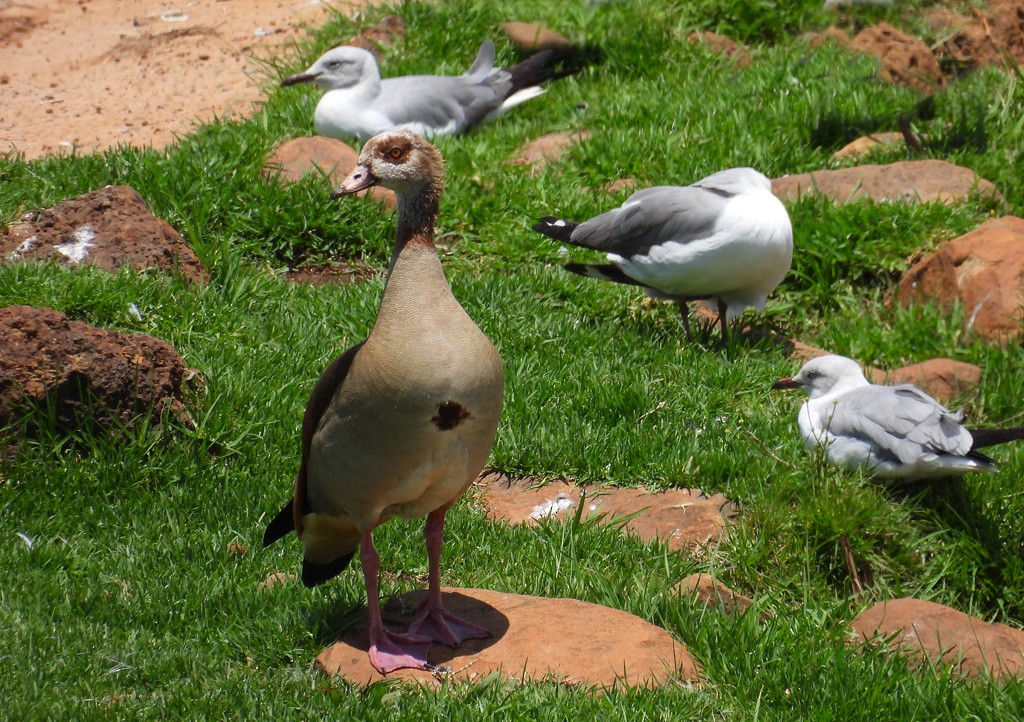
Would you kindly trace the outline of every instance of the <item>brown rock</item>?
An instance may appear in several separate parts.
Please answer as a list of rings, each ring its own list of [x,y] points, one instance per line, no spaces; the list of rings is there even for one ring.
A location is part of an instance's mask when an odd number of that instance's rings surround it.
[[[293,138],[282,143],[268,156],[263,169],[263,175],[289,182],[297,182],[310,173],[325,177],[332,187],[341,183],[353,170],[358,160],[358,152],[340,140],[319,136]],[[369,196],[388,210],[393,209],[397,203],[394,191],[376,186],[356,194],[361,197]]]
[[[544,167],[552,163],[560,161],[569,151],[572,146],[591,137],[590,131],[583,130],[570,133],[554,133],[545,135],[530,142],[522,148],[519,154],[513,162],[516,165],[529,165],[531,174],[538,172]]]
[[[129,186],[107,186],[100,189],[86,193],[47,209],[24,214],[18,222],[6,228],[0,236],[0,263],[23,261],[52,261],[72,267],[87,263],[114,272],[125,266],[136,270],[157,269],[178,274],[192,282],[207,282],[208,275],[196,256],[173,227],[153,214],[139,193]]]
[[[165,341],[139,334],[127,334],[96,328],[78,321],[71,321],[57,310],[25,306],[10,306],[0,310],[0,338],[4,339],[0,361],[0,426],[22,418],[33,408],[45,408],[52,402],[59,427],[66,429],[78,428],[88,419],[101,425],[130,424],[142,414],[159,422],[165,413],[189,424],[184,402],[186,380],[190,372],[177,352]]]
[[[524,22],[504,22],[501,26],[512,45],[520,52],[532,52],[549,49],[558,52],[564,52],[572,49],[572,43],[565,37],[543,26]]]
[[[624,191],[630,191],[636,188],[637,184],[636,180],[632,178],[623,178],[611,181],[600,186],[600,190],[609,195],[615,195]]]
[[[856,139],[834,153],[831,158],[834,161],[842,161],[862,158],[884,146],[892,146],[905,144],[903,133],[898,132],[886,132],[870,134]]]
[[[944,86],[945,80],[937,61],[926,44],[920,40],[905,34],[887,22],[882,22],[864,29],[852,39],[852,49],[878,56],[882,60],[881,76],[885,81],[896,84],[906,84],[923,92],[930,93]]]
[[[880,603],[866,610],[853,621],[852,628],[864,642],[882,643],[880,638],[896,635],[892,643],[900,652],[926,663],[951,667],[969,678],[983,672],[991,674],[997,681],[1011,677],[1024,678],[1024,631],[974,618],[954,609],[928,601],[905,598]]]
[[[976,365],[943,358],[938,358],[915,364],[891,371],[887,374],[884,383],[890,384],[911,383],[940,401],[947,402],[957,399],[975,390],[980,383],[982,370]]]
[[[428,656],[430,663],[446,669],[442,674],[406,669],[393,672],[388,678],[407,679],[434,686],[439,685],[441,676],[463,681],[481,680],[494,671],[512,680],[539,681],[554,678],[568,684],[599,688],[661,686],[674,680],[698,681],[700,672],[697,662],[668,632],[626,612],[572,599],[550,599],[472,589],[447,589],[443,592],[446,609],[491,631],[492,638],[466,641],[457,649],[434,644]],[[369,663],[366,624],[346,634],[317,657],[317,666],[327,675],[338,675],[355,684],[366,685],[384,679]],[[420,590],[408,593],[384,607],[385,620],[406,628],[425,592]]]
[[[1015,338],[1021,334],[1024,297],[1024,219],[1008,216],[989,220],[974,230],[941,246],[937,251],[913,266],[902,278],[897,289],[897,300],[903,304],[932,302],[946,307],[956,300],[962,303],[966,316],[966,327],[985,338],[994,339]]]
[[[850,202],[867,196],[877,202],[891,201],[926,202],[938,200],[948,203],[960,202],[975,193],[996,198],[1002,198],[992,183],[980,177],[971,170],[939,160],[928,159],[900,162],[884,165],[864,165],[834,170],[821,170],[773,179],[772,188],[775,195],[784,200],[796,200],[803,194],[816,193],[824,195],[839,203]]]
[[[405,36],[406,29],[404,20],[396,15],[388,15],[374,25],[364,29],[349,41],[349,45],[362,48],[370,52],[379,61],[381,57],[382,46],[390,46]]]
[[[976,9],[972,20],[936,8],[929,17],[933,25],[941,23],[940,27],[952,32],[951,37],[935,49],[936,56],[945,62],[951,62],[957,67],[970,69],[992,65],[1013,68],[1024,62],[1024,0],[994,0],[988,4],[988,12]]]
[[[512,524],[534,523],[543,518],[574,518],[582,500],[583,506],[581,519],[585,520],[595,515],[602,515],[604,524],[630,517],[623,528],[645,541],[661,540],[674,550],[693,549],[720,539],[728,523],[738,514],[734,505],[722,493],[708,497],[700,489],[686,489],[661,492],[649,492],[642,488],[624,489],[605,487],[580,487],[557,481],[539,485],[528,479],[514,481],[502,473],[491,472],[481,476],[478,483],[479,498],[489,520],[504,520]]]
[[[703,44],[713,53],[724,55],[735,62],[738,67],[745,68],[751,65],[751,55],[747,47],[726,36],[711,32],[701,31],[703,32],[691,32],[687,37],[688,42]]]
[[[710,609],[721,609],[729,614],[742,614],[753,604],[753,600],[734,592],[725,585],[706,574],[697,573],[686,577],[676,584],[673,590],[686,597],[692,597],[699,603]]]
[[[258,588],[262,590],[274,588],[280,586],[285,586],[291,582],[297,580],[297,575],[293,573],[276,572],[267,576],[263,581],[259,583]]]
[[[790,357],[802,361],[807,361],[817,357],[830,354],[831,352],[814,347],[792,338],[791,343]]]

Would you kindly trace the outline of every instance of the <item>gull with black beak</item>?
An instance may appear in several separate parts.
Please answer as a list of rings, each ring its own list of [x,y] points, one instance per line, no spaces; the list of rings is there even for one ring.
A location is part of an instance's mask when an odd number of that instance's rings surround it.
[[[362,142],[381,132],[404,129],[429,137],[463,133],[506,112],[516,106],[545,92],[540,83],[568,74],[552,68],[553,56],[551,51],[542,51],[507,70],[495,67],[496,49],[489,38],[482,43],[472,67],[463,75],[417,75],[382,79],[375,57],[366,49],[345,45],[336,47],[326,52],[306,70],[282,81],[282,87],[311,82],[325,90],[314,112],[314,126],[318,134],[344,140],[357,136]]]
[[[503,366],[496,348],[452,295],[432,239],[443,185],[443,159],[434,147],[407,130],[374,136],[362,149],[356,168],[332,195],[348,195],[378,184],[394,190],[398,199],[396,241],[377,318],[366,340],[347,350],[327,367],[312,391],[302,422],[302,453],[293,496],[270,523],[263,538],[265,547],[295,529],[303,544],[302,581],[311,588],[343,572],[358,549],[368,598],[370,661],[383,674],[404,667],[424,668],[432,641],[457,647],[464,639],[489,637],[489,631],[447,612],[442,602],[439,570],[445,514],[472,483],[486,463],[494,441],[503,400]],[[373,543],[373,531],[392,517],[412,518],[427,515],[425,534],[429,569],[428,596],[406,635],[388,630],[382,622],[377,583],[380,560]]]
[[[967,429],[961,424],[963,412],[951,412],[926,393],[911,384],[891,386],[869,383],[857,361],[839,355],[827,355],[809,360],[795,376],[781,379],[773,384],[773,389],[803,389],[809,396],[797,415],[800,434],[808,448],[823,447],[830,462],[841,467],[867,469],[879,478],[915,480],[953,476],[971,472],[992,472],[998,470],[995,461],[977,449],[1024,438],[1024,428],[990,429]]]

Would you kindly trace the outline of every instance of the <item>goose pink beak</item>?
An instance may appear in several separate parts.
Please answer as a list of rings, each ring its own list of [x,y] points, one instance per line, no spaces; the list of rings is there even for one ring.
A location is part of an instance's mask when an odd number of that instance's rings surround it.
[[[331,197],[336,198],[361,191],[373,186],[378,182],[371,172],[368,166],[364,164],[358,164],[346,179],[332,191]]]

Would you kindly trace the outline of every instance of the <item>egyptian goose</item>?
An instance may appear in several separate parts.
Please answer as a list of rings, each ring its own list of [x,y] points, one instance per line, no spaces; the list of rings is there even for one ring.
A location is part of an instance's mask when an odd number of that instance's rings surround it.
[[[364,146],[355,169],[332,195],[348,195],[377,184],[393,189],[398,198],[396,242],[377,319],[367,339],[333,360],[316,384],[305,410],[302,427],[302,455],[293,498],[270,523],[263,538],[265,546],[296,529],[303,545],[302,580],[310,588],[343,572],[358,548],[368,597],[371,663],[384,674],[403,667],[425,667],[431,640],[455,647],[465,639],[487,637],[487,630],[447,613],[442,604],[439,567],[445,514],[484,468],[493,444],[503,400],[503,366],[497,350],[452,295],[432,239],[443,185],[443,160],[435,148],[409,131],[394,131],[372,138]],[[379,558],[372,541],[373,530],[393,516],[410,518],[427,515],[425,534],[429,567],[429,591],[421,612],[404,636],[387,630],[382,623],[377,585]]]
[[[724,338],[727,334],[727,323],[750,307],[763,312],[767,298],[791,267],[793,247],[792,227],[786,209],[772,193],[770,179],[752,168],[734,168],[717,172],[689,186],[660,186],[637,191],[620,207],[581,223],[545,216],[532,229],[561,242],[606,252],[608,264],[566,264],[565,269],[576,274],[644,287],[650,296],[675,301],[679,305],[687,338],[691,338],[688,302],[696,300],[715,301]]]
[[[871,384],[865,377],[858,363],[844,356],[828,355],[809,360],[795,376],[781,379],[773,384],[774,389],[804,389],[809,397],[797,415],[800,434],[808,448],[823,447],[830,462],[837,466],[851,468],[863,467],[881,478],[913,480],[952,476],[976,471],[989,472],[997,470],[995,462],[977,449],[1024,437],[1024,429],[968,429],[961,425],[963,411],[952,413],[923,391],[910,384],[891,386]]]
[[[314,111],[314,126],[318,134],[346,140],[355,135],[362,141],[379,133],[400,129],[407,129],[425,136],[460,134],[546,91],[537,84],[565,74],[551,68],[552,51],[543,51],[506,70],[495,67],[495,46],[489,38],[481,44],[475,62],[466,73],[456,76],[426,75],[382,79],[374,56],[366,50],[352,46],[340,46],[329,50],[306,70],[282,81],[282,87],[311,82],[326,90]]]

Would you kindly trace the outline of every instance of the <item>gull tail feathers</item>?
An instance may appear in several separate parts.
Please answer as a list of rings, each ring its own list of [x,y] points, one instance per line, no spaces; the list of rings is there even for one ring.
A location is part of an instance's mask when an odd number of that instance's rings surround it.
[[[972,450],[1000,444],[1013,441],[1024,439],[1024,427],[1015,427],[1017,428],[993,429],[968,429],[973,439]]]
[[[532,226],[532,230],[556,240],[568,243],[572,243],[571,238],[572,233],[580,222],[561,219],[551,216],[540,218],[538,223]]]
[[[644,285],[624,273],[618,266],[611,264],[582,264],[573,263],[564,265],[565,270],[578,275],[631,285],[643,286]]]

